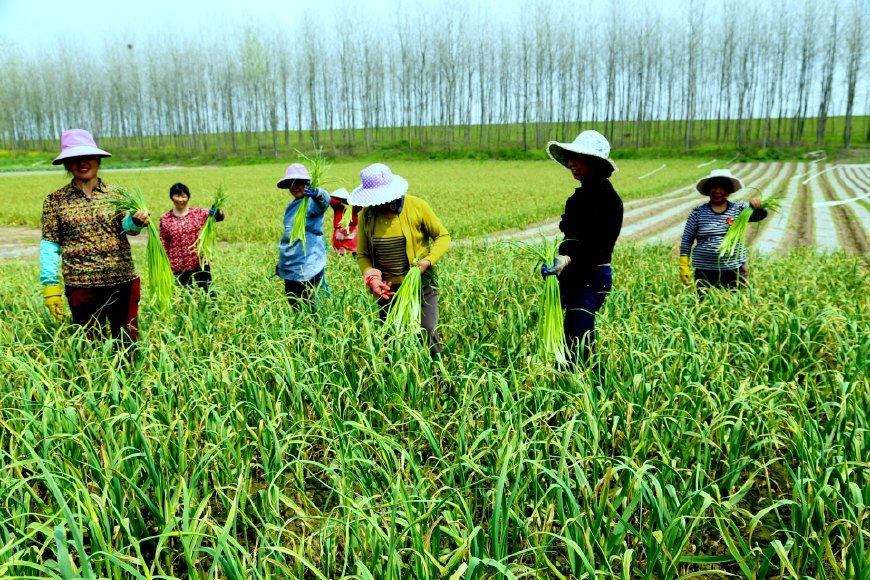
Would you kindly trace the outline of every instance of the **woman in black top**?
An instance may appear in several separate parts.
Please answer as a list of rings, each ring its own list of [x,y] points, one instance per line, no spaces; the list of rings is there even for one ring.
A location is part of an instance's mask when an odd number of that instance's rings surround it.
[[[612,286],[611,254],[621,229],[623,214],[622,201],[608,180],[611,174],[618,170],[609,158],[610,146],[606,138],[597,131],[581,132],[572,143],[548,142],[547,152],[550,157],[570,170],[580,185],[566,202],[560,225],[565,237],[559,248],[559,254],[552,266],[542,266],[542,276],[558,275],[562,304],[565,309],[565,335],[571,363],[576,364],[578,354],[587,361],[594,348],[595,314],[601,307]]]

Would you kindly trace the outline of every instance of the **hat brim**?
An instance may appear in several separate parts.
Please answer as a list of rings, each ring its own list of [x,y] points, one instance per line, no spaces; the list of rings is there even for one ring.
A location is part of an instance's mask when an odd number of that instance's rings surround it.
[[[348,193],[346,189],[341,188],[329,194],[330,196],[338,199],[348,200],[350,193]]]
[[[546,150],[549,157],[567,168],[567,162],[570,157],[575,156],[583,156],[592,158],[598,162],[606,163],[610,167],[614,173],[619,171],[618,167],[608,158],[600,156],[597,152],[579,147],[575,147],[573,143],[562,143],[554,141],[550,141],[547,145]]]
[[[708,176],[701,179],[696,183],[696,190],[702,195],[709,196],[708,192],[704,191],[704,187],[708,181],[718,179],[730,181],[732,185],[732,194],[743,188],[742,182],[737,177],[729,177],[718,175],[720,176]]]
[[[299,177],[286,177],[278,181],[276,185],[278,189],[289,189],[291,182],[296,181],[306,181],[310,183],[311,179],[303,176]]]
[[[407,181],[399,175],[393,174],[391,183],[377,188],[367,189],[362,185],[359,186],[352,191],[347,199],[350,205],[360,207],[367,207],[379,205],[401,198],[407,191],[409,186]]]
[[[111,154],[98,148],[89,146],[82,145],[80,146],[71,147],[65,150],[57,157],[52,162],[53,165],[59,165],[70,159],[84,157],[94,157],[98,158],[111,157]]]

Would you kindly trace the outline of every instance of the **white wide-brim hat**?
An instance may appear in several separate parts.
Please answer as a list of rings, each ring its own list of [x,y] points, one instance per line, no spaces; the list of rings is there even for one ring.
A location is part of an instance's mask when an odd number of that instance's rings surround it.
[[[708,181],[712,179],[722,179],[730,181],[733,189],[732,194],[743,188],[742,182],[737,178],[727,169],[713,169],[709,175],[699,180],[696,184],[696,188],[699,193],[703,195],[709,195],[709,193],[705,191],[705,187]]]
[[[329,194],[331,195],[329,196],[340,199],[347,200],[350,194],[345,188],[340,188]]]
[[[380,163],[375,163],[363,169],[360,173],[362,184],[354,189],[348,198],[348,203],[353,206],[366,207],[380,205],[401,198],[408,191],[408,182],[400,176],[393,174],[389,167]]]
[[[550,141],[547,143],[546,150],[549,157],[566,167],[568,158],[572,155],[583,155],[598,158],[608,163],[615,173],[619,170],[609,157],[610,149],[610,145],[607,139],[603,135],[596,131],[592,130],[582,131],[571,143],[563,143],[555,141]]]
[[[292,182],[297,181],[311,181],[311,177],[306,167],[299,163],[294,163],[287,167],[284,177],[277,182],[276,186],[280,189],[289,189]]]
[[[80,157],[95,157],[97,158],[110,157],[110,153],[98,148],[91,133],[82,129],[71,129],[63,132],[61,139],[61,154],[53,160],[52,165],[59,165],[70,159]]]

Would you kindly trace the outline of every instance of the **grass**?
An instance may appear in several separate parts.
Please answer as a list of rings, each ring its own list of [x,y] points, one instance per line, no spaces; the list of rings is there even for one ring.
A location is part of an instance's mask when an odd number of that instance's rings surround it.
[[[804,119],[803,137],[793,144],[789,139],[794,119],[770,119],[769,141],[763,141],[768,118],[743,121],[744,137],[738,147],[735,120],[730,121],[729,135],[725,136],[725,120],[694,120],[692,146],[685,147],[685,121],[603,122],[529,123],[524,129],[521,123],[484,126],[429,127],[358,129],[350,132],[322,130],[315,136],[309,131],[280,131],[275,147],[271,132],[240,133],[232,140],[230,134],[159,136],[139,139],[99,137],[100,144],[115,155],[114,162],[126,166],[173,164],[192,166],[207,164],[235,165],[270,164],[279,159],[294,157],[297,150],[322,148],[327,155],[356,159],[362,163],[389,160],[411,161],[456,159],[538,160],[546,158],[543,148],[548,140],[571,141],[580,130],[595,129],[607,136],[613,146],[615,159],[689,156],[705,160],[713,158],[751,161],[800,160],[807,152],[823,150],[830,159],[850,159],[854,162],[867,161],[869,152],[867,139],[870,116],[853,116],[851,150],[843,150],[845,116],[828,117],[823,143],[816,144],[817,118]],[[57,153],[55,138],[24,143],[16,150],[0,149],[0,168],[37,168],[49,165]]]
[[[502,162],[484,161],[395,162],[391,164],[392,170],[410,181],[410,193],[428,200],[454,238],[472,237],[549,218],[562,212],[566,198],[576,185],[569,172],[551,160]],[[190,205],[208,207],[212,191],[222,184],[226,187],[228,219],[217,227],[219,239],[225,241],[275,241],[281,237],[281,217],[289,200],[289,193],[275,188],[276,181],[283,176],[286,164],[220,168],[215,167],[154,170],[114,170],[107,160],[100,175],[106,181],[123,185],[139,184],[155,215],[171,208],[168,193],[169,186],[179,180],[189,185],[192,193]],[[613,176],[613,184],[625,201],[678,188],[708,173],[713,166],[698,168],[696,161],[681,159],[626,160],[619,163],[620,171]],[[0,224],[39,227],[43,197],[70,181],[63,172],[33,175],[0,175]],[[336,162],[329,170],[334,180],[327,188],[352,188],[359,184],[359,172],[363,165],[358,162]],[[664,164],[666,168],[643,180],[637,179]]]
[[[867,275],[853,258],[798,252],[780,260],[754,262],[752,287],[744,292],[714,293],[700,305],[667,268],[669,248],[626,246],[614,256],[615,288],[599,317],[598,343],[603,382],[543,370],[535,361],[535,284],[529,284],[529,258],[511,247],[455,248],[441,266],[441,328],[446,351],[440,367],[430,362],[426,348],[394,348],[381,343],[375,309],[350,258],[338,257],[328,265],[332,295],[315,314],[287,309],[278,281],[268,276],[274,261],[272,244],[236,244],[222,259],[210,303],[183,292],[168,319],[143,306],[139,363],[128,367],[109,345],[90,345],[78,331],[53,324],[32,289],[36,266],[25,262],[0,264],[0,292],[8,313],[0,323],[0,498],[0,575],[105,577],[412,577],[573,576],[594,575],[667,578],[724,571],[743,576],[791,575],[823,578],[866,577],[870,472],[867,305]]]

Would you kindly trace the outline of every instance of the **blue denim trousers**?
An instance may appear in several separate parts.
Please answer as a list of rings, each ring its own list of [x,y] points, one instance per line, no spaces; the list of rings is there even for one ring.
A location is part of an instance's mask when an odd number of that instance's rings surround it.
[[[564,285],[562,295],[562,304],[565,309],[565,320],[564,324],[565,336],[571,362],[576,364],[578,354],[586,361],[594,350],[595,336],[595,315],[602,306],[612,287],[612,271],[610,266],[596,266],[585,276],[575,284]]]

